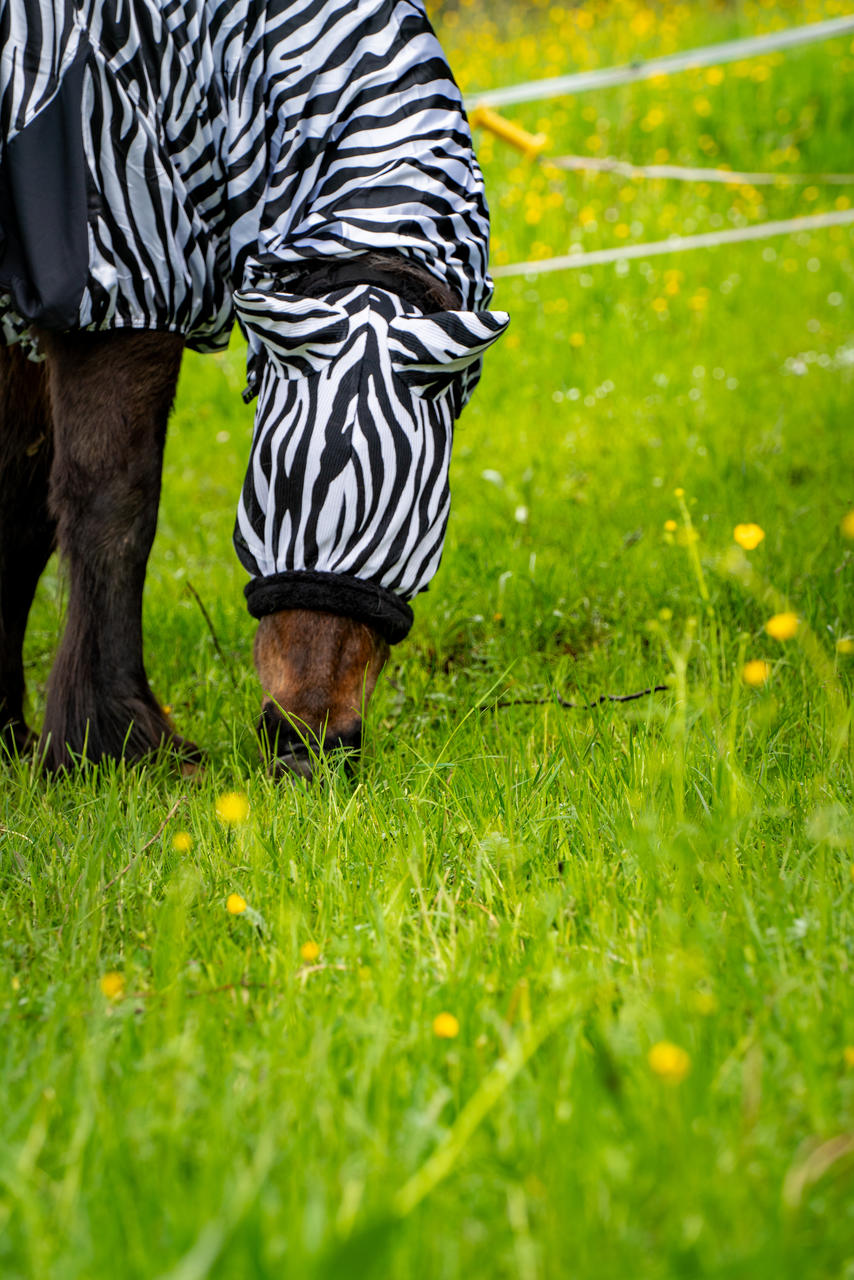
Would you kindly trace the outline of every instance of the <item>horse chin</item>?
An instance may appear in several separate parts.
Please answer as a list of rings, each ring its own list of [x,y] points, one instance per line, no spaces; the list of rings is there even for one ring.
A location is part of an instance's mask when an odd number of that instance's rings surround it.
[[[254,650],[255,662],[264,693],[258,731],[272,775],[312,781],[320,757],[344,758],[351,768],[361,750],[362,718],[388,654],[388,643],[366,624],[329,613],[296,609],[277,612],[260,619]]]

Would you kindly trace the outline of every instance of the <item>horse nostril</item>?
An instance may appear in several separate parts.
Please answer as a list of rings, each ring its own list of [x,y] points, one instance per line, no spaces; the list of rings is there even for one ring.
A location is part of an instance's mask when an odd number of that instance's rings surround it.
[[[313,771],[309,749],[296,733],[294,729],[273,704],[266,704],[262,710],[257,727],[263,754],[267,761],[269,774],[278,779],[286,778],[313,781]]]
[[[360,753],[362,745],[362,724],[359,720],[354,726],[331,739],[327,739],[325,746],[327,751],[337,749],[344,749],[350,752]]]
[[[257,730],[264,754],[273,759],[293,754],[307,759],[309,754],[307,740],[313,747],[315,743],[314,735],[306,727],[292,723],[274,703],[268,703],[263,706],[257,725]]]
[[[277,779],[288,778],[292,779],[299,778],[309,782],[313,781],[314,775],[311,762],[307,754],[298,754],[292,750],[272,757],[269,767],[270,774]]]
[[[322,753],[332,756],[342,754],[346,756],[345,767],[351,774],[362,745],[362,724],[360,719],[340,732],[315,733],[307,730],[301,735],[274,703],[266,703],[262,709],[257,726],[264,754],[268,761],[271,774],[277,777],[295,776],[311,781],[314,776],[313,757]]]

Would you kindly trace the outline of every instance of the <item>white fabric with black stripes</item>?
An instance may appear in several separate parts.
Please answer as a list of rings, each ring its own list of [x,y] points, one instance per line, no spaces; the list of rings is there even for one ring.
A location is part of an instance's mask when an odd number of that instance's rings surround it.
[[[489,320],[488,215],[461,98],[419,0],[8,0],[0,0],[0,339],[30,341],[30,327],[176,331],[197,351],[223,349],[233,324],[235,290],[251,349],[250,367],[264,366],[252,458],[239,513],[239,554],[253,575],[298,568],[345,570],[409,595],[425,585],[438,559],[447,508],[447,466],[452,421],[479,376],[479,355],[504,324]],[[330,305],[289,295],[289,286],[319,261],[346,261],[368,252],[403,254],[458,294],[464,312],[424,317],[386,293],[354,289]],[[52,167],[39,160],[42,136],[63,160]],[[373,371],[359,371],[368,351]]]
[[[122,0],[2,0],[0,7],[0,156],[50,107],[77,58],[84,64],[79,107],[88,180],[88,268],[79,307],[80,327],[179,330],[199,350],[225,347],[232,322],[231,289],[274,274],[283,286],[320,258],[347,259],[370,250],[404,253],[456,291],[466,307],[481,307],[488,301],[487,248],[488,225],[481,178],[456,86],[421,5],[414,0]],[[9,336],[26,328],[8,296],[2,311]]]

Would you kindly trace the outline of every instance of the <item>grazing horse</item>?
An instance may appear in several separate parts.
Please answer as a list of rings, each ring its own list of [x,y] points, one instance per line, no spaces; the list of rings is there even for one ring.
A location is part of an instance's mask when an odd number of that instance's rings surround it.
[[[123,755],[135,760],[165,744],[194,761],[198,748],[178,737],[150,690],[143,663],[142,590],[157,517],[165,434],[184,347],[210,352],[225,347],[236,315],[249,345],[247,400],[257,397],[254,437],[235,527],[235,551],[250,574],[246,604],[259,622],[254,655],[263,691],[260,728],[277,770],[311,776],[310,749],[360,746],[361,716],[389,650],[411,627],[410,599],[427,586],[439,565],[449,507],[448,471],[454,422],[478,380],[482,354],[507,326],[507,316],[489,311],[488,216],[459,94],[419,0],[130,0],[112,7],[95,0],[5,0],[0,33],[0,735],[19,752],[35,741],[24,719],[23,636],[37,582],[55,545],[68,565],[70,589],[66,628],[51,672],[41,743],[48,769]]]

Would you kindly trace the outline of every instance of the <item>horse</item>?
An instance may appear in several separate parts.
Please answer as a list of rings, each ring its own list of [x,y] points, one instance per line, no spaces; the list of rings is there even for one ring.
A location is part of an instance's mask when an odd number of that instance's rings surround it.
[[[121,756],[134,761],[167,746],[191,769],[202,759],[198,746],[180,736],[149,687],[143,660],[142,593],[157,520],[164,442],[184,349],[222,350],[236,318],[248,342],[247,400],[257,397],[253,442],[235,523],[234,549],[250,574],[246,605],[259,622],[253,654],[263,693],[259,728],[273,771],[310,778],[316,751],[360,748],[363,713],[389,652],[413,624],[409,601],[431,581],[440,561],[450,501],[448,475],[454,422],[476,386],[483,354],[506,328],[507,316],[489,311],[488,212],[460,96],[422,7],[411,0],[314,0],[136,0],[119,7],[41,0],[9,0],[0,56],[0,738],[14,752],[38,748],[49,771]],[[70,587],[65,628],[49,679],[43,727],[38,737],[25,721],[22,645],[36,585],[55,547],[67,565]]]

